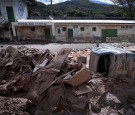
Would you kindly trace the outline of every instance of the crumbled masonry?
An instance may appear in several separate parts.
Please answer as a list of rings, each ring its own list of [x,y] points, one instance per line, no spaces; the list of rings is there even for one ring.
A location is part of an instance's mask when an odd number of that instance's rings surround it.
[[[96,63],[97,66],[99,61],[95,61],[99,58],[92,59],[92,50],[88,49],[74,51],[70,49],[66,48],[61,49],[55,56],[47,49],[43,51],[39,51],[38,49],[23,47],[19,47],[16,49],[10,46],[0,51],[0,101],[0,115],[8,115],[12,114],[23,115],[135,115],[135,77],[133,73],[131,77],[120,74],[118,77],[116,72],[114,76],[107,76],[107,74],[102,74],[95,70],[96,66],[90,64]],[[95,71],[92,71],[89,67],[93,67]],[[135,65],[132,65],[132,68],[135,68]],[[131,76],[131,73],[126,74]],[[94,60],[93,62],[89,60]]]

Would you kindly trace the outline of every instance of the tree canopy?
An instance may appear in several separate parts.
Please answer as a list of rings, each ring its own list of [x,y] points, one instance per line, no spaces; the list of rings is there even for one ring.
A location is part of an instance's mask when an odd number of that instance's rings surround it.
[[[123,7],[124,11],[126,11],[127,15],[133,18],[135,18],[135,0],[111,0],[112,2],[118,5]]]
[[[49,15],[52,15],[53,13],[53,17],[57,19],[73,18],[75,17],[80,18],[108,18],[108,19],[112,17],[115,18],[124,18],[126,17],[125,12],[122,12],[122,7],[118,6],[119,5],[114,5],[98,4],[91,2],[88,0],[75,0],[63,2],[58,4],[54,4],[53,6],[49,5],[46,5],[40,2],[38,2],[34,0],[32,1],[35,1],[34,4],[32,4],[28,5],[29,17],[30,18],[40,18],[44,19],[44,18],[48,19]]]

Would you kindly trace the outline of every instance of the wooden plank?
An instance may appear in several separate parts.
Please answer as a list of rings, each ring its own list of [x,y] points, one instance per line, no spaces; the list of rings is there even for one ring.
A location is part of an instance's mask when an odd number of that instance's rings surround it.
[[[37,78],[34,83],[32,87],[29,92],[28,91],[27,97],[31,99],[32,97],[32,99],[36,98],[37,99],[41,97],[41,96],[52,82],[56,77],[58,73],[58,72],[49,73],[46,71],[42,71],[42,68],[41,70],[42,72],[37,75]],[[63,64],[64,62],[65,64],[65,60],[69,54],[71,50],[72,49],[68,49],[64,48],[60,50],[60,51],[53,60],[52,63],[53,65],[49,68],[47,70],[49,71],[50,68],[51,71],[51,68],[55,69],[60,70]],[[43,69],[45,69],[44,67]]]
[[[44,88],[44,91],[51,87],[55,82],[61,79],[71,73],[75,71],[76,70],[71,70],[71,71],[65,74],[58,77],[53,81],[52,80],[51,84],[49,84],[46,88],[45,90]]]

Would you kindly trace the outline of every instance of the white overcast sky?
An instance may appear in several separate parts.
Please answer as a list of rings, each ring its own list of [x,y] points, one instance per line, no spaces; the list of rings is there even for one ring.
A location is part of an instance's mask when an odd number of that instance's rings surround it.
[[[62,2],[69,1],[71,0],[53,0],[53,4],[56,4]],[[38,1],[42,2],[46,4],[50,4],[50,0],[35,0]],[[107,3],[113,3],[109,0],[96,0],[94,1],[99,1]],[[93,1],[95,0],[91,0]]]

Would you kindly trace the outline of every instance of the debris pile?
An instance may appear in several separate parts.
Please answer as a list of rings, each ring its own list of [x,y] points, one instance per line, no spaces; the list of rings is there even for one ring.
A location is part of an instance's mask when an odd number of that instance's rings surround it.
[[[30,115],[29,111],[28,113],[27,110],[31,105],[31,102],[27,99],[21,98],[17,98],[5,97],[1,97],[0,95],[0,115],[15,115],[13,114],[22,115]]]
[[[53,58],[53,55],[48,51],[50,50],[43,51],[45,52],[40,52],[36,49],[32,49],[24,47],[20,47],[17,49],[14,48],[10,46],[6,49],[2,49],[0,53],[0,72],[1,70],[0,79],[0,85],[1,83],[0,90],[0,94],[3,95],[7,95],[8,92],[9,94],[11,89],[11,92],[17,92],[18,90],[27,91],[30,89],[32,77],[33,72],[34,72],[48,64]]]
[[[134,46],[134,43],[132,42],[122,42],[120,43],[114,43],[108,44],[111,46],[116,47],[119,48],[117,47],[122,48],[126,48],[132,46]]]
[[[84,63],[82,64],[86,65],[87,68],[89,68],[90,52],[91,52],[90,49],[87,49],[83,50],[77,50],[71,51],[68,57],[68,62],[69,60],[68,65],[69,68],[73,66],[74,65],[78,64],[79,63]]]
[[[1,105],[0,110],[2,114],[20,114],[51,115],[92,115],[105,115],[109,114],[122,115],[130,115],[135,114],[135,82],[134,78],[129,78],[124,76],[111,78],[109,77],[104,77],[103,75],[96,73],[92,73],[89,69],[90,50],[88,49],[75,51],[71,51],[71,49],[64,48],[59,51],[55,56],[47,50],[41,52],[36,49],[31,49],[24,47],[20,47],[16,49],[12,47],[8,47],[8,48],[0,52],[0,69],[2,72],[0,76],[0,99]]]

